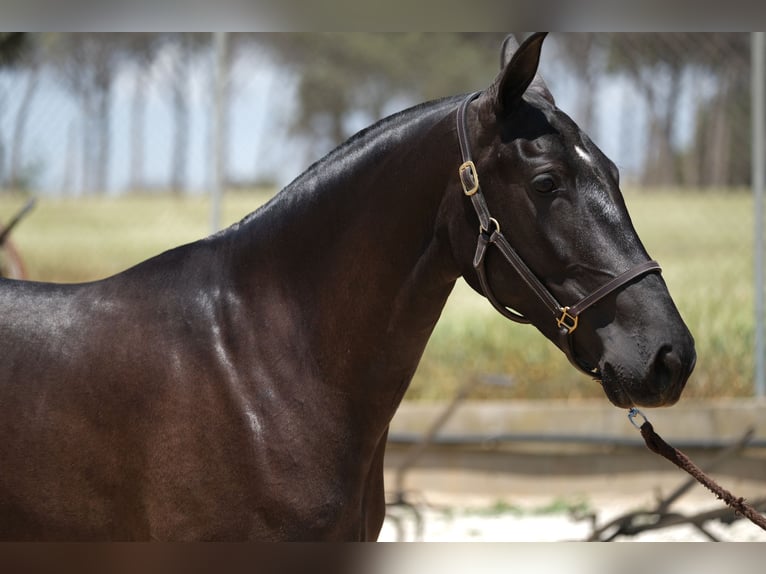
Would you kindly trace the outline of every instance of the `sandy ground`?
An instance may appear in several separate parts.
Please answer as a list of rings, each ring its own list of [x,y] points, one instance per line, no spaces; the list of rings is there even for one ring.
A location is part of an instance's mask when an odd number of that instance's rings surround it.
[[[380,536],[379,541],[395,541],[399,540],[445,542],[550,542],[587,540],[593,531],[593,519],[574,515],[577,513],[595,515],[596,524],[600,527],[628,512],[654,508],[654,501],[650,498],[627,496],[595,497],[586,501],[549,500],[530,497],[510,502],[494,500],[439,495],[432,492],[420,503],[423,519],[423,533],[421,538],[417,538],[413,512],[401,507],[391,507]],[[704,528],[721,541],[766,541],[766,532],[745,519],[740,519],[729,525],[713,519],[704,523]],[[685,523],[680,525],[645,531],[633,536],[618,536],[616,541],[703,541],[711,541],[706,535],[693,525]],[[722,503],[704,491],[698,496],[687,496],[673,505],[672,510],[685,516],[691,516],[706,511],[722,508]]]

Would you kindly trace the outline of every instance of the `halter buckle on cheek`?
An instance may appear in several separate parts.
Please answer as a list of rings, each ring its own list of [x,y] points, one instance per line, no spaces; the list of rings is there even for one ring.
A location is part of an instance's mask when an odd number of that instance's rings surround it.
[[[560,308],[561,315],[556,319],[558,327],[565,330],[569,336],[575,331],[578,325],[579,315],[571,315],[569,312],[569,307],[568,306]]]
[[[458,168],[460,179],[465,195],[470,197],[478,191],[479,187],[479,180],[475,165],[472,160],[467,160]]]

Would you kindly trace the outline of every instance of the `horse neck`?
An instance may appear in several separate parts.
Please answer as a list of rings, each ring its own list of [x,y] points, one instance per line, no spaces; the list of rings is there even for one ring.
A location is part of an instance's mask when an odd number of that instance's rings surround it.
[[[251,229],[243,253],[259,259],[260,265],[237,266],[253,274],[250,279],[263,286],[263,264],[279,270],[272,286],[288,298],[294,327],[305,339],[317,377],[327,384],[346,386],[374,401],[388,400],[395,408],[405,391],[459,272],[453,259],[439,218],[445,195],[460,159],[454,131],[454,105],[442,103],[414,118],[400,118],[359,137],[321,161],[290,186],[248,224]]]

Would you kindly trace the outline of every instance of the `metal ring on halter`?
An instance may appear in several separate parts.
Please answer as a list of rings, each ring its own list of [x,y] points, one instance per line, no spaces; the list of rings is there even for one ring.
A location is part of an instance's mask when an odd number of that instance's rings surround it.
[[[489,221],[489,222],[494,225],[495,231],[499,233],[501,230],[499,222],[495,218],[491,217],[490,216]],[[484,234],[491,235],[491,233],[489,229],[485,229],[480,222],[480,233]]]
[[[644,414],[640,410],[633,406],[628,413],[628,417],[631,423],[636,428],[640,430],[641,426],[635,422],[635,417],[638,416],[642,417],[645,423],[649,421]]]

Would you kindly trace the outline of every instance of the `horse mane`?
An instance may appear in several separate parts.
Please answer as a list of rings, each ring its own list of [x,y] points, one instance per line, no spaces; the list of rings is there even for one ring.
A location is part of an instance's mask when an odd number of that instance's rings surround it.
[[[436,117],[442,117],[445,110],[451,110],[465,96],[460,95],[446,97],[421,103],[383,118],[358,132],[312,164],[266,203],[229,228],[237,228],[251,222],[269,210],[298,201],[308,200],[323,189],[329,187],[356,165],[361,165],[374,154],[386,149],[390,149],[397,144],[417,126]]]
[[[432,113],[438,112],[445,107],[461,100],[463,96],[449,96],[440,99],[424,102],[385,117],[362,129],[312,164],[290,184],[285,187],[285,191],[294,186],[300,185],[305,179],[309,179],[319,172],[324,172],[326,165],[338,162],[345,163],[348,157],[355,154],[359,148],[366,148],[373,143],[378,144],[381,140],[401,139],[404,127],[415,123],[419,123],[431,117]]]

